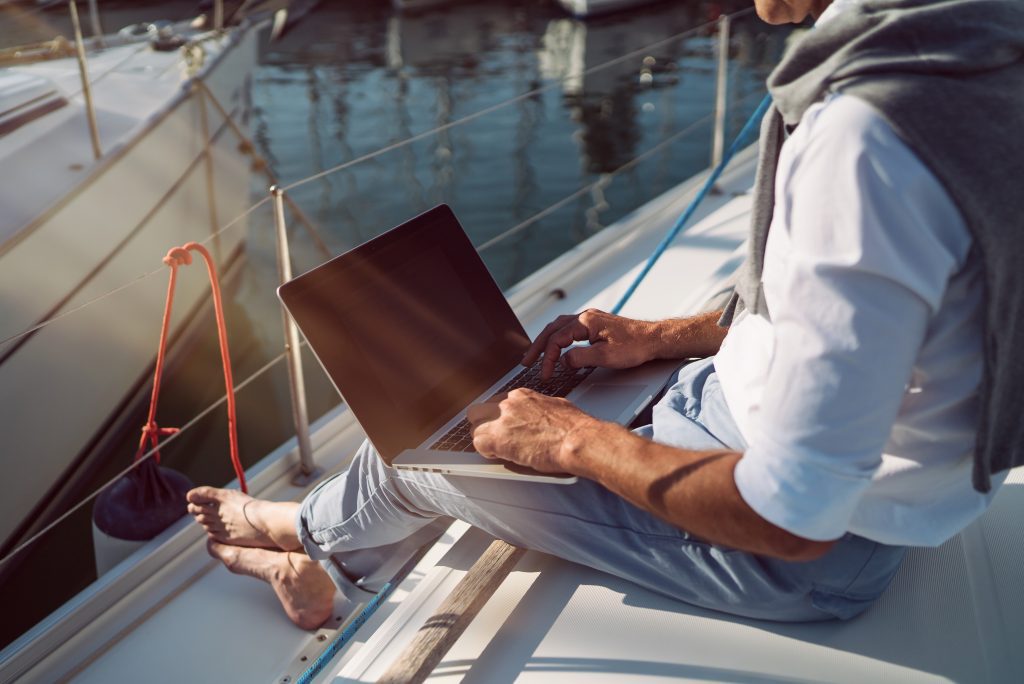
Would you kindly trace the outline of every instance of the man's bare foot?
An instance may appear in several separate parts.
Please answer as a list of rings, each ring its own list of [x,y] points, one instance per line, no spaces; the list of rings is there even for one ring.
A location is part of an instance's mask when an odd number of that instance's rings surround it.
[[[202,486],[187,492],[188,511],[205,530],[211,539],[228,545],[293,550],[301,548],[295,527],[295,520],[299,504],[292,502],[271,502],[257,499],[236,490]]]
[[[291,551],[282,551],[222,544],[211,539],[206,543],[210,555],[222,561],[230,572],[262,579],[270,584],[289,618],[302,629],[316,629],[332,615],[335,586],[323,568],[303,553]]]

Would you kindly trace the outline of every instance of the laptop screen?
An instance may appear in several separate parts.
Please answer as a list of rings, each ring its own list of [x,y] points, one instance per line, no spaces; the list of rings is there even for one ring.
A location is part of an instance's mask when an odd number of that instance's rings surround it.
[[[330,377],[377,449],[388,463],[405,449],[416,447],[516,364],[529,344],[528,337],[450,209],[442,205],[282,286],[280,295]]]

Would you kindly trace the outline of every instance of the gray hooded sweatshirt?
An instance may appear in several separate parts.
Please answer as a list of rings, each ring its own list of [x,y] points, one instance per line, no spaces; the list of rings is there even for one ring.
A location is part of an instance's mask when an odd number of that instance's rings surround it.
[[[973,239],[973,258],[980,258],[985,276],[985,370],[980,390],[982,399],[972,483],[979,492],[990,491],[992,474],[1024,463],[1024,0],[866,0],[806,34],[772,73],[767,84],[775,103],[762,124],[748,257],[740,272],[735,293],[720,322],[728,326],[736,312],[744,308],[768,317],[761,281],[765,249],[774,203],[775,173],[786,127],[795,127],[808,107],[834,91],[854,95],[873,106],[934,174],[959,208]]]

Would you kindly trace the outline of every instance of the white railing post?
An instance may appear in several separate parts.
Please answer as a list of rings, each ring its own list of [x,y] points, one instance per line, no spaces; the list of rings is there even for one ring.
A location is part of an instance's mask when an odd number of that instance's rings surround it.
[[[718,31],[718,55],[714,125],[711,167],[716,168],[723,158],[725,142],[725,116],[727,105],[729,45],[730,41],[730,16],[722,15],[719,20]]]
[[[86,58],[81,27],[75,0],[69,0],[69,9],[75,37],[77,59],[85,104],[87,119],[94,156],[97,160],[101,158],[102,154],[90,83],[87,70]]]
[[[300,461],[300,473],[296,479],[296,483],[307,484],[318,474],[314,465],[309,432],[309,427],[298,328],[288,312],[282,306],[282,311],[293,419],[298,444]],[[279,276],[282,285],[292,279],[291,262],[284,213],[284,191],[275,185],[270,187],[270,193],[273,201],[276,232],[277,260]]]

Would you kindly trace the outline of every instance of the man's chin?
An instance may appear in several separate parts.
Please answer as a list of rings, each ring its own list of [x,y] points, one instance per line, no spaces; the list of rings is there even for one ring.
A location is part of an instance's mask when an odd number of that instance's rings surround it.
[[[798,23],[793,17],[789,7],[777,5],[769,6],[763,6],[760,2],[755,5],[757,16],[766,23],[774,25],[780,25],[790,23]]]
[[[791,3],[780,0],[755,0],[754,4],[757,14],[761,20],[769,24],[778,25],[790,23],[797,24],[802,23],[808,16],[817,17],[832,0],[816,0],[812,2],[798,2],[799,7],[794,7]]]

